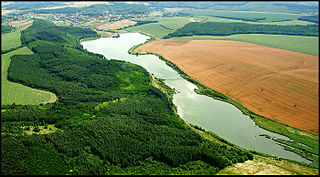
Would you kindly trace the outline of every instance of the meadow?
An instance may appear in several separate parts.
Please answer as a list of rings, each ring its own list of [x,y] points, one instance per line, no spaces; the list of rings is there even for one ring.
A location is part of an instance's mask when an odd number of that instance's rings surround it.
[[[21,41],[20,38],[21,34],[19,30],[16,30],[16,31],[4,34],[1,35],[1,50],[6,50],[10,49],[15,48],[21,45]]]
[[[125,30],[129,32],[137,31],[141,31],[155,36],[159,38],[161,38],[177,29],[182,27],[186,24],[190,22],[192,22],[187,18],[182,18],[176,17],[178,18],[155,18],[152,20],[158,20],[158,23],[145,24],[145,25],[131,27],[126,29]]]
[[[50,92],[37,89],[35,89],[25,86],[21,84],[15,83],[7,80],[7,72],[11,61],[10,57],[14,55],[25,54],[30,54],[34,53],[29,49],[30,48],[25,47],[21,48],[6,54],[1,55],[1,66],[2,64],[1,71],[1,101],[2,105],[13,104],[13,103],[18,104],[38,104],[42,103],[53,102],[57,99],[55,95],[54,94]]]
[[[318,37],[301,36],[283,35],[260,34],[235,34],[237,35],[223,36],[195,36],[177,37],[174,38],[178,38],[198,40],[230,40],[246,42],[265,46],[282,49],[308,54],[316,56],[318,56],[319,52],[318,47],[319,46],[318,41]]]

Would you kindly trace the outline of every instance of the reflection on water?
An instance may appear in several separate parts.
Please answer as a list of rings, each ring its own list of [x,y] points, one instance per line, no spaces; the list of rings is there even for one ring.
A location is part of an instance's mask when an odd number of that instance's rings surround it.
[[[193,90],[198,87],[185,80],[175,71],[156,56],[152,55],[145,55],[137,56],[128,54],[128,50],[133,46],[144,42],[150,37],[137,33],[127,33],[125,34],[120,34],[120,38],[101,38],[96,40],[83,42],[81,43],[88,51],[101,54],[110,59],[124,60],[144,67],[147,71],[153,74],[158,78],[165,79],[165,83],[172,88],[176,88],[177,92],[173,97],[173,101],[177,108],[178,113],[186,122],[200,126],[207,130],[213,131],[221,137],[232,143],[244,148],[284,158],[310,163],[311,162],[292,152],[284,150],[284,147],[272,140],[260,135],[268,135],[272,138],[278,138],[286,140],[290,140],[287,137],[267,131],[255,125],[249,116],[242,114],[242,112],[232,105],[221,101],[215,100],[207,96],[196,94]]]

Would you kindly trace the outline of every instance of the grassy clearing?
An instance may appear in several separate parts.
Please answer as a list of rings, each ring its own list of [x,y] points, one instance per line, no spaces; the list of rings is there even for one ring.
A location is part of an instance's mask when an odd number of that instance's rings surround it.
[[[14,30],[16,31],[4,34],[1,35],[1,50],[6,50],[10,49],[15,48],[21,45],[21,39],[20,41],[21,34],[19,30]]]
[[[23,127],[24,129],[24,131],[23,131],[25,135],[40,134],[47,134],[56,132],[59,129],[57,128],[52,124],[50,124],[46,126],[38,126],[39,130],[40,130],[39,132],[35,132],[34,130],[35,126],[31,126]]]
[[[318,46],[318,37],[299,36],[281,35],[258,34],[236,34],[238,35],[222,36],[196,36],[178,37],[181,38],[187,39],[210,40],[232,40],[245,42],[257,44],[270,47],[283,49],[313,55],[318,56],[319,52]]]
[[[160,22],[156,23],[146,24],[144,25],[127,28],[126,31],[130,32],[139,31],[145,32],[155,36],[161,38],[166,35],[174,31],[179,28],[183,27],[186,24],[192,21],[186,18],[177,18],[179,17],[171,18],[173,17],[169,18],[162,17],[164,18],[155,18],[150,20],[157,20]]]
[[[7,72],[11,61],[10,57],[14,55],[25,54],[32,54],[32,52],[29,48],[25,47],[22,47],[24,48],[21,48],[6,54],[1,55],[1,98],[2,105],[13,104],[13,103],[18,104],[36,104],[52,102],[56,101],[57,98],[56,95],[50,92],[31,88],[17,83],[11,82],[7,80]]]

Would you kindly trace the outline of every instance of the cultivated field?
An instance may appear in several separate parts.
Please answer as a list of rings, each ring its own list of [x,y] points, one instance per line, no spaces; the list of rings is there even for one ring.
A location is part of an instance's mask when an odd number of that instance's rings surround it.
[[[4,34],[1,35],[1,50],[6,50],[10,49],[15,48],[21,45],[21,41],[20,38],[21,34],[19,30],[16,30],[16,31]]]
[[[265,46],[271,47],[288,50],[303,53],[318,56],[319,49],[318,51],[319,43],[318,44],[319,37],[304,36],[282,35],[260,34],[235,34],[237,35],[221,36],[192,36],[180,37],[178,38],[188,39],[192,39],[203,40],[207,39],[212,40],[232,40],[245,42],[257,44]]]
[[[14,55],[25,54],[32,54],[32,52],[29,48],[25,47],[21,48],[6,54],[1,55],[1,103],[2,105],[13,104],[13,103],[18,104],[30,104],[51,103],[56,101],[57,99],[56,95],[50,92],[31,88],[17,83],[11,82],[7,80],[7,74],[8,68],[11,62],[10,57]]]
[[[10,25],[14,27],[19,29],[21,31],[27,28],[32,25],[33,21],[34,20],[21,20],[23,21],[18,20],[16,21],[12,21],[8,23]]]
[[[137,22],[126,19],[118,21],[112,23],[108,23],[97,27],[97,29],[105,30],[112,29],[118,29],[130,26],[135,25]]]
[[[208,87],[220,92],[242,104],[250,110],[261,115],[297,128],[318,133],[319,130],[318,121],[318,57],[310,55],[248,43],[236,41],[220,40],[209,40],[163,39],[138,47],[142,52],[146,51],[156,53],[173,62],[183,71]]]

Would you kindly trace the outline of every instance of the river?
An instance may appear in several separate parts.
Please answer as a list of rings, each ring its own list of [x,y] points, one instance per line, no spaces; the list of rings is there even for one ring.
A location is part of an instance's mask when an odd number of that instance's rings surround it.
[[[263,136],[258,136],[263,134],[268,135],[272,138],[277,138],[289,140],[287,137],[267,131],[255,125],[253,121],[234,106],[228,103],[213,99],[207,96],[197,94],[193,90],[198,87],[184,79],[174,70],[167,65],[155,55],[129,55],[128,50],[135,45],[143,43],[150,37],[137,33],[124,33],[118,38],[102,38],[90,41],[81,42],[84,48],[91,52],[104,55],[108,59],[114,59],[127,61],[144,67],[147,71],[153,74],[158,78],[164,79],[166,84],[172,88],[176,88],[177,92],[173,97],[173,101],[177,108],[179,116],[187,122],[201,127],[207,130],[215,132],[216,134],[230,142],[246,149],[253,150],[275,156],[302,162],[310,163],[310,161],[292,152],[284,150],[284,147],[274,141]]]

